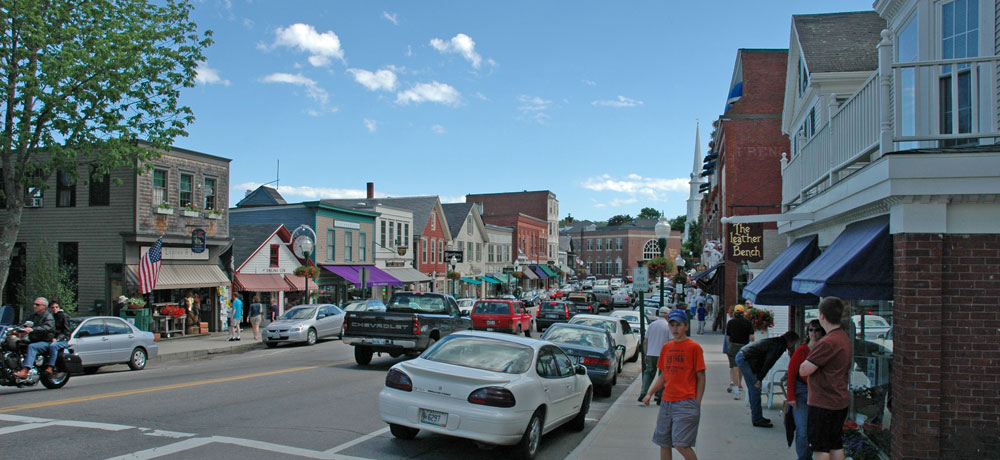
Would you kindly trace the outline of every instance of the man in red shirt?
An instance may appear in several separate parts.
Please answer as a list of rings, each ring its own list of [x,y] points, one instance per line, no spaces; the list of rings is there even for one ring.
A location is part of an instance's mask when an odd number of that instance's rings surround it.
[[[687,313],[682,310],[673,310],[668,317],[669,328],[673,339],[664,344],[660,352],[657,366],[660,371],[643,399],[643,403],[648,405],[653,394],[663,388],[662,398],[652,442],[660,446],[660,458],[666,460],[672,459],[672,448],[678,450],[685,460],[697,460],[694,448],[700,417],[700,407],[706,383],[705,365],[702,347],[686,336],[689,326]]]
[[[808,378],[808,411],[807,434],[810,448],[814,453],[814,460],[843,460],[845,456],[842,441],[842,428],[847,415],[850,398],[848,391],[849,375],[851,364],[850,339],[841,326],[841,320],[845,307],[842,301],[835,297],[826,297],[819,304],[819,320],[826,334],[811,350],[806,359],[799,368],[799,374]]]

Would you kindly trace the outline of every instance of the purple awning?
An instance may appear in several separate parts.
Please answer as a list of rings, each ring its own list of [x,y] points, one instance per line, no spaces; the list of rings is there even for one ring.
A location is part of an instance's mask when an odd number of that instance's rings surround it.
[[[360,284],[359,274],[352,266],[342,265],[344,266],[332,265],[322,265],[323,268],[356,285]]]
[[[360,270],[363,268],[368,270],[368,279],[365,287],[382,286],[400,286],[404,283],[386,272],[372,265],[359,266],[355,265],[322,265],[323,268],[343,278],[353,284],[360,285],[361,281],[361,275]]]
[[[531,266],[540,279],[547,279],[549,276],[537,265],[533,265]]]

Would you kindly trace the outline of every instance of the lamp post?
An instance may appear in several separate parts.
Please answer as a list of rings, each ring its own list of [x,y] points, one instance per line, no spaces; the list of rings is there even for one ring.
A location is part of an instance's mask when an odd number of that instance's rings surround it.
[[[293,231],[291,235],[298,235],[293,240],[293,245],[302,255],[307,266],[310,262],[310,256],[312,255],[314,247],[314,241],[316,238],[316,234],[308,225],[302,224]],[[305,296],[303,304],[307,304],[309,300],[309,296],[308,275],[304,277],[305,280],[304,284]]]
[[[683,257],[679,253],[674,261],[675,265],[676,265],[678,274],[683,273],[683,268],[686,263]],[[675,283],[675,292],[676,300],[678,303],[681,299],[681,295],[677,285]],[[680,287],[683,288],[684,284],[681,284]]]
[[[655,226],[654,231],[659,249],[660,253],[660,257],[664,257],[666,246],[667,248],[667,240],[670,236],[671,228],[665,217],[661,217]],[[664,275],[662,272],[659,277],[659,305],[661,309],[664,305]]]
[[[519,278],[518,278],[513,275],[519,272],[520,268],[520,264],[519,263],[515,258],[514,263],[514,273],[511,277],[518,281],[514,281],[515,287],[515,288],[519,290]],[[511,293],[517,300],[517,295],[514,294],[514,290],[513,289]]]
[[[451,271],[454,272],[456,271],[457,262],[457,258],[454,256],[452,256],[449,261],[450,263]],[[451,288],[451,294],[454,298],[455,294],[455,284],[456,280],[452,279],[451,282],[452,283]]]

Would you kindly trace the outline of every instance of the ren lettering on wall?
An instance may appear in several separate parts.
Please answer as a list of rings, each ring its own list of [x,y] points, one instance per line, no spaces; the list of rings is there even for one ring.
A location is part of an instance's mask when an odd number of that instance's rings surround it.
[[[728,225],[726,248],[726,259],[735,262],[757,262],[763,259],[763,223],[737,223]]]

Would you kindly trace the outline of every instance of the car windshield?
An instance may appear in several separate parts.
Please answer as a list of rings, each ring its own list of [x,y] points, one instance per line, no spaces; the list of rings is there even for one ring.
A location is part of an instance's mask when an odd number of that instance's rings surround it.
[[[559,344],[574,345],[603,349],[607,349],[608,345],[607,336],[599,332],[569,327],[562,327],[554,326],[547,331],[541,339],[549,341]]]
[[[627,322],[632,323],[638,323],[639,319],[638,315],[618,315],[618,317],[624,318]]]
[[[422,313],[447,313],[443,297],[438,296],[411,294],[397,294],[391,300],[389,305],[387,305],[387,310],[395,312]]]
[[[316,307],[305,307],[301,308],[295,308],[284,313],[280,318],[284,320],[294,320],[309,319],[314,316],[316,311]]]
[[[561,303],[559,302],[551,302],[547,303],[543,303],[540,308],[542,309],[540,310],[565,310],[565,306]]]
[[[426,360],[450,364],[477,369],[514,374],[520,374],[525,372],[529,369],[534,353],[532,348],[524,345],[493,339],[454,335],[446,338],[425,352],[421,357]]]
[[[602,328],[614,333],[617,331],[617,322],[594,318],[577,318],[572,321],[572,323],[577,324]]]
[[[480,302],[475,305],[473,312],[475,314],[485,314],[510,315],[510,307],[508,303],[500,302]]]

